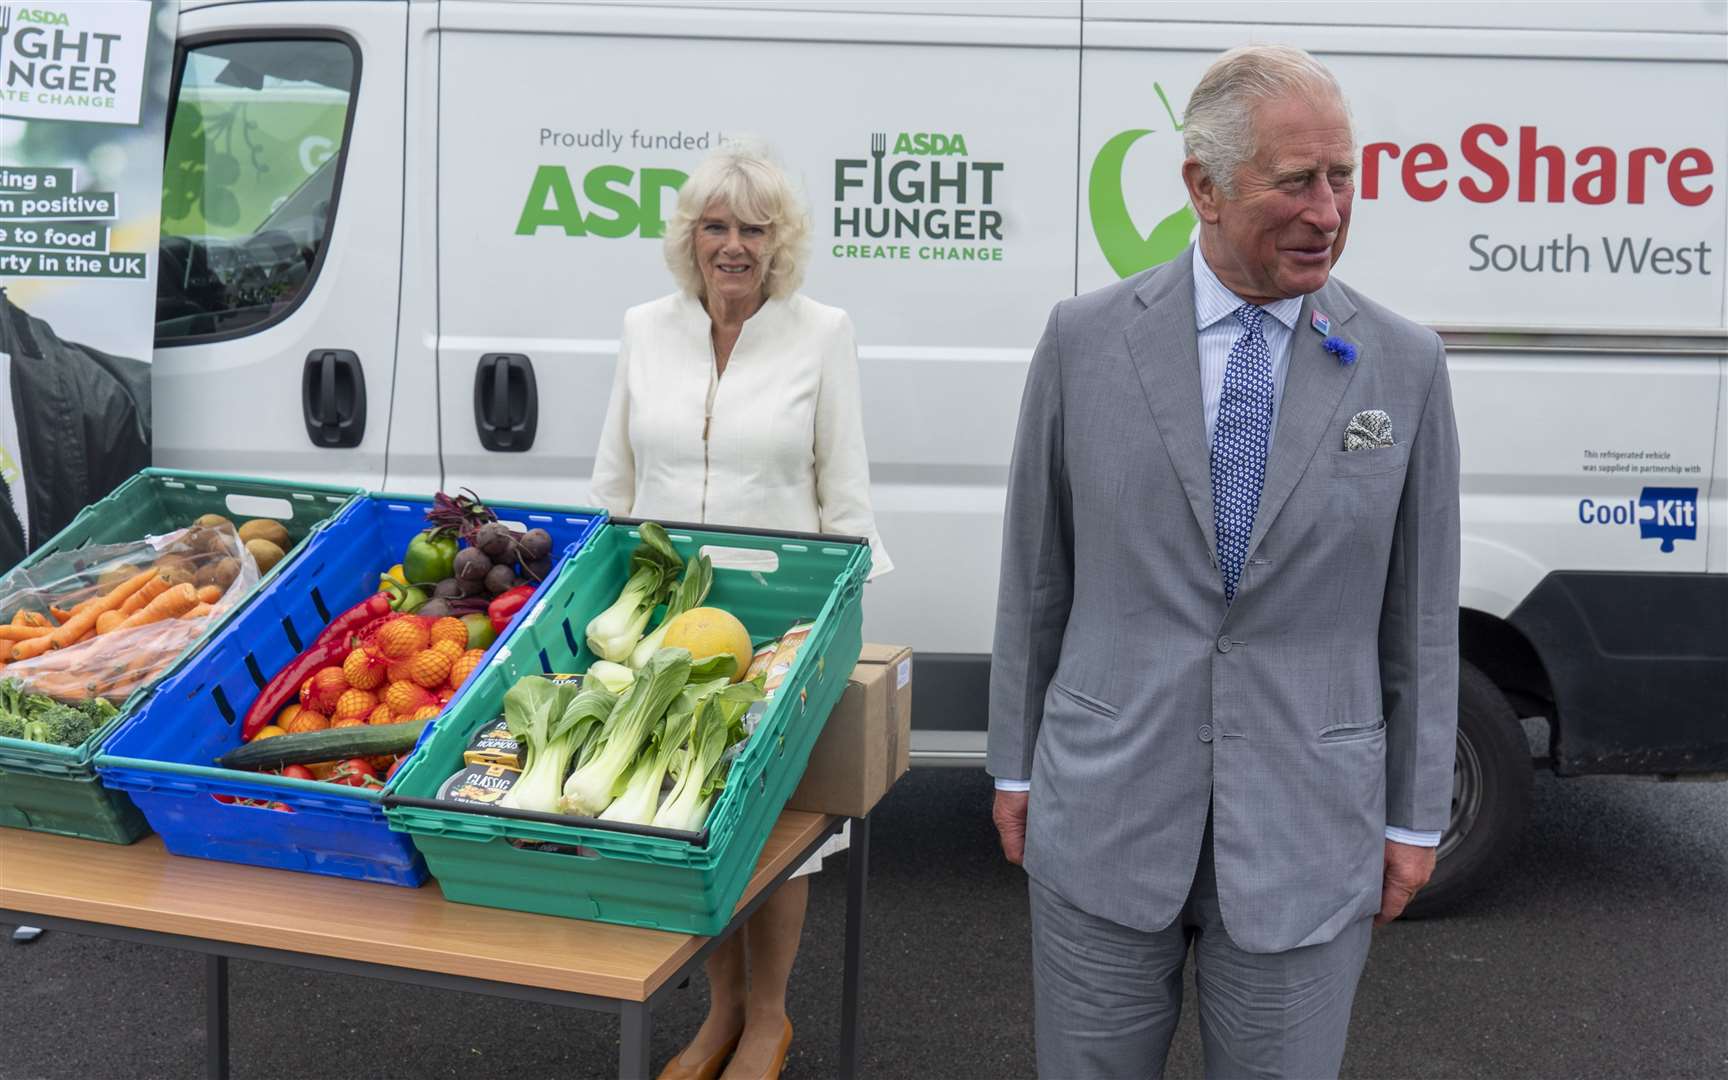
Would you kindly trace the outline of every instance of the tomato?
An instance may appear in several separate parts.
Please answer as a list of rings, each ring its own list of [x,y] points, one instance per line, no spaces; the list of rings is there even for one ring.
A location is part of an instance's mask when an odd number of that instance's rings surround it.
[[[397,758],[389,768],[385,775],[385,780],[387,781],[393,778],[407,759],[406,754]]]
[[[298,764],[289,764],[282,768],[280,774],[285,777],[306,780],[315,780],[314,774],[306,766]]]
[[[350,758],[339,763],[334,771],[326,778],[327,782],[357,787],[375,787],[382,786],[376,771],[365,758]]]

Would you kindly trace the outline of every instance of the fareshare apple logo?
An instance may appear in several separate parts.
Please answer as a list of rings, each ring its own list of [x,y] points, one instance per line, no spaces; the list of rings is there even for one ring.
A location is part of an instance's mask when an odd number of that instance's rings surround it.
[[[1092,165],[1088,182],[1088,205],[1095,238],[1103,255],[1119,277],[1125,278],[1176,258],[1188,245],[1198,221],[1190,205],[1186,203],[1161,218],[1149,233],[1142,233],[1129,211],[1123,185],[1124,164],[1130,148],[1144,137],[1155,134],[1154,129],[1132,129],[1113,136],[1100,149]],[[1173,135],[1179,135],[1182,129],[1160,84],[1153,85],[1170,121]]]

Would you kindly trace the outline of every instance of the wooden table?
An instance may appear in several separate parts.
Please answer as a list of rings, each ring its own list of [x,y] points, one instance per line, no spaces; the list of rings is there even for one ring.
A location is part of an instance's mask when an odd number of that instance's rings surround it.
[[[849,819],[786,810],[775,825],[734,917],[720,937],[710,938],[450,903],[432,882],[413,889],[169,855],[155,835],[127,847],[0,827],[0,920],[206,953],[207,1073],[216,1079],[228,1076],[227,960],[234,957],[615,1013],[621,1018],[620,1076],[647,1080],[653,1008],[663,995],[682,981],[828,838],[851,820],[840,1060],[844,1077],[855,1075],[862,924],[870,819]]]

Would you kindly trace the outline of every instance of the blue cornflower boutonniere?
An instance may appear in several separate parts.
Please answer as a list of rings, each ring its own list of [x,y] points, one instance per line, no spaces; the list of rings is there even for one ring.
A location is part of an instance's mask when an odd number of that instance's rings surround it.
[[[1340,364],[1344,366],[1354,365],[1358,357],[1358,350],[1356,345],[1339,337],[1329,335],[1323,339],[1322,346],[1326,351],[1336,356]]]

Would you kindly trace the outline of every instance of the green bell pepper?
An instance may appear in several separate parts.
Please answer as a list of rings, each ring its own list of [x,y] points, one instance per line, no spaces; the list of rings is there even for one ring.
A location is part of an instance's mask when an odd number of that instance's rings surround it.
[[[457,537],[439,530],[427,530],[413,537],[408,546],[403,559],[404,574],[410,585],[432,585],[453,575],[454,562],[459,548]]]

